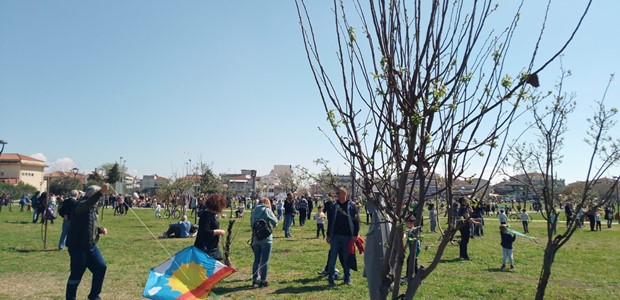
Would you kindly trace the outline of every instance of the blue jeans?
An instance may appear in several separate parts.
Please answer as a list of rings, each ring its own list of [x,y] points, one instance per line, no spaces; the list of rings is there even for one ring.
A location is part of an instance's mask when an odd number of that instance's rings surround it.
[[[36,223],[38,219],[39,215],[39,212],[37,208],[35,207],[33,207],[33,223]]]
[[[70,220],[63,220],[62,229],[60,237],[58,249],[63,249],[65,246],[66,238],[69,230],[70,224]]]
[[[351,239],[351,236],[348,236],[333,234],[330,240],[330,248],[329,252],[327,269],[328,275],[328,280],[332,282],[335,280],[335,267],[336,259],[340,254],[340,259],[344,274],[343,278],[346,283],[350,278],[350,269],[347,263],[349,255],[348,249],[348,244]]]
[[[291,237],[290,228],[294,218],[294,215],[292,214],[285,214],[284,217],[285,217],[283,229],[285,234],[285,237]]]
[[[272,243],[263,243],[261,244],[256,244],[252,246],[254,254],[254,261],[252,270],[253,274],[253,281],[256,282],[258,278],[259,268],[260,270],[260,280],[264,282],[267,278],[268,266],[269,259],[272,246]]]
[[[279,222],[282,218],[283,213],[283,209],[277,209],[277,219]]]
[[[100,251],[96,245],[89,249],[78,247],[69,247],[68,251],[70,255],[70,275],[67,282],[66,293],[66,299],[76,299],[77,289],[84,273],[87,267],[92,273],[92,284],[90,294],[88,295],[88,299],[98,299],[101,290],[107,267]]]

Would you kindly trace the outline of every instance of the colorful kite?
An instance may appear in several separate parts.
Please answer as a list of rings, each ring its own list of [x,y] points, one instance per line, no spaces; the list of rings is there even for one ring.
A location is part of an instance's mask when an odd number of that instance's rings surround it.
[[[146,285],[143,292],[143,296],[147,298],[160,300],[177,299],[206,299],[211,289],[219,282],[223,279],[236,271],[234,268],[225,265],[209,256],[194,246],[190,246],[182,250],[160,265],[151,269]]]

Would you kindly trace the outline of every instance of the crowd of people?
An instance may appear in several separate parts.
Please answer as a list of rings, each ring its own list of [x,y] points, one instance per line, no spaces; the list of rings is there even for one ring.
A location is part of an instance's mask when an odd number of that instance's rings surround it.
[[[305,226],[307,220],[313,220],[316,225],[316,238],[324,238],[328,246],[325,267],[318,273],[327,277],[327,285],[332,288],[341,273],[335,265],[340,261],[343,283],[352,286],[351,268],[355,268],[355,247],[363,247],[363,240],[359,237],[360,223],[359,212],[363,205],[351,199],[346,188],[337,188],[325,200],[288,192],[285,199],[226,197],[220,193],[206,196],[179,195],[164,203],[145,195],[128,195],[108,194],[109,187],[106,183],[102,188],[94,186],[88,187],[84,192],[72,190],[67,197],[38,192],[31,196],[23,195],[19,202],[21,211],[32,212],[33,223],[61,218],[63,222],[58,249],[68,248],[71,260],[66,292],[67,299],[74,299],[83,274],[87,268],[93,273],[93,282],[88,299],[98,299],[107,266],[96,244],[100,235],[107,235],[107,229],[99,226],[97,220],[97,209],[103,206],[122,207],[125,212],[131,207],[150,207],[156,209],[156,216],[160,218],[160,208],[170,206],[180,206],[183,212],[181,220],[170,224],[160,238],[195,238],[194,246],[218,261],[224,259],[219,240],[228,234],[220,226],[220,219],[227,215],[223,210],[230,208],[230,218],[234,209],[236,218],[242,218],[246,210],[251,210],[250,223],[252,227],[251,246],[255,257],[252,266],[252,287],[268,287],[268,271],[275,227],[282,221],[283,238],[292,238],[291,226]],[[459,242],[459,259],[472,260],[467,250],[470,239],[485,236],[485,219],[494,216],[500,221],[499,234],[502,251],[501,269],[514,268],[513,245],[516,238],[515,231],[507,227],[508,214],[517,215],[523,227],[523,234],[528,234],[531,217],[526,209],[526,204],[496,201],[478,201],[461,197],[451,207],[460,236]],[[418,258],[422,249],[420,236],[424,221],[429,221],[429,232],[435,233],[439,226],[439,209],[447,212],[446,201],[428,201],[425,206],[428,218],[423,214],[423,220],[416,222],[416,206],[410,207],[403,222],[406,226],[404,238],[408,250],[404,280],[411,279],[423,266],[418,265]],[[587,217],[591,231],[602,230],[602,218],[610,228],[615,218],[620,225],[620,216],[611,205],[598,209],[582,207],[577,211],[569,202],[562,205],[568,227],[575,222],[578,228],[582,228]],[[552,208],[550,216],[555,233],[560,210]],[[188,219],[187,211],[197,215],[198,223],[192,225]],[[531,204],[530,209],[540,209],[540,205]]]

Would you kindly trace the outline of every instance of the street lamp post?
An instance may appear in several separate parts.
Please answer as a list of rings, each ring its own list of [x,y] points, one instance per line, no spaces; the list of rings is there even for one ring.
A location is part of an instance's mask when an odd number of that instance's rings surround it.
[[[255,194],[255,187],[256,177],[257,171],[256,170],[252,170],[250,171],[252,180],[252,187],[251,185],[252,191],[252,195],[251,193],[252,200],[256,197]]]
[[[72,171],[71,169],[74,179],[75,179],[79,171],[80,170],[76,167],[74,167],[73,169],[72,167]]]
[[[0,140],[0,156],[3,152],[4,148],[6,144],[9,144],[4,140]]]

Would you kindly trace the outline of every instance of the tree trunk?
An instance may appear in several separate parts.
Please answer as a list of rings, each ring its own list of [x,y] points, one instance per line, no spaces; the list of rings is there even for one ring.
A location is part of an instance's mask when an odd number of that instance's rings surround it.
[[[552,266],[556,253],[553,243],[548,243],[546,247],[544,257],[543,264],[540,275],[536,293],[535,299],[540,300],[544,299],[546,288],[548,284],[549,279],[551,275],[551,270]]]
[[[392,299],[395,300],[398,298],[400,287],[400,283],[404,258],[403,236],[404,232],[403,228],[400,226],[396,226],[396,234],[391,244],[393,252],[392,257],[394,258],[390,264],[393,274],[393,282]]]

